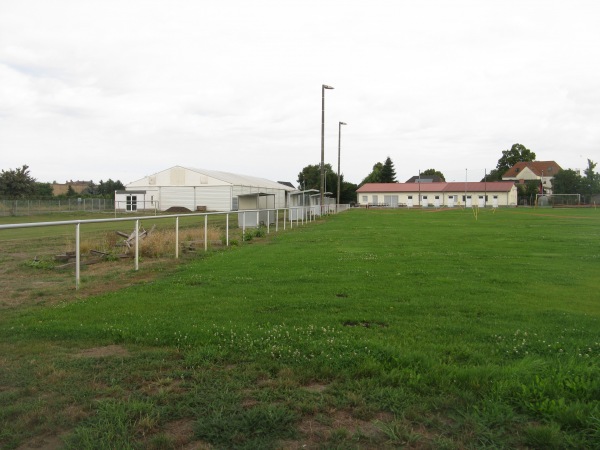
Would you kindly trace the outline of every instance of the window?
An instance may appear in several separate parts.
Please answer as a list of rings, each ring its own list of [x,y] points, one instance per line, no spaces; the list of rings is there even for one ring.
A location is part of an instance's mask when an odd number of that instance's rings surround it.
[[[428,196],[424,195],[422,197],[423,200],[427,200],[428,198]]]
[[[126,197],[126,211],[136,211],[137,209],[137,196],[133,195],[129,195],[127,196]]]
[[[362,197],[362,202],[366,204],[367,202],[368,204],[368,196],[364,195]]]
[[[409,200],[412,200],[413,198],[412,194],[411,196],[410,194],[408,197]]]
[[[439,200],[439,196],[437,194],[435,197],[436,200]]]
[[[372,196],[373,200],[373,204],[378,204],[378,195],[374,195]]]

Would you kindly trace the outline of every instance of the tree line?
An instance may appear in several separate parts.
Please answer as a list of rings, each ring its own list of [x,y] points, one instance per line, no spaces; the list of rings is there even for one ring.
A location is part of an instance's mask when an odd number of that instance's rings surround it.
[[[114,199],[114,191],[124,189],[124,186],[120,180],[114,181],[110,178],[106,181],[101,181],[97,184],[90,182],[83,192],[77,193],[70,184],[66,193],[58,196],[53,195],[52,183],[38,182],[30,173],[29,166],[25,165],[19,168],[0,171],[0,198],[15,200],[28,198],[45,199],[79,197],[88,197]]]
[[[597,163],[587,159],[587,167],[582,174],[572,169],[564,169],[555,174],[552,183],[552,193],[557,194],[580,194],[583,202],[590,203],[593,196],[600,193],[600,175],[595,170]],[[342,185],[340,192],[340,202],[345,203],[355,202],[357,189],[366,183],[397,183],[395,168],[389,155],[384,162],[378,162],[373,166],[371,171],[358,185],[344,181],[341,174]],[[501,155],[495,166],[481,181],[493,182],[502,180],[503,175],[519,162],[531,162],[536,160],[536,153],[519,143],[515,143],[508,149],[501,151]],[[301,189],[305,190],[310,189],[320,190],[320,164],[306,166],[299,174],[297,180]],[[525,182],[517,184],[519,200],[534,200],[537,194],[541,193],[540,180],[529,180]],[[332,193],[335,198],[337,194],[337,175],[332,169],[331,164],[325,164],[326,180],[326,190]],[[440,181],[445,181],[445,176],[441,171],[431,168],[419,173],[420,177],[433,176],[439,177]]]
[[[564,169],[555,174],[552,180],[552,194],[580,194],[584,203],[590,203],[593,196],[600,193],[600,175],[595,170],[597,163],[587,158],[587,168],[583,170],[583,175],[572,169]],[[522,144],[516,143],[510,149],[502,151],[502,155],[498,161],[496,167],[481,181],[501,181],[504,174],[512,167],[520,162],[531,162],[536,160],[536,154]],[[531,180],[517,186],[519,191],[518,194],[520,199],[532,199],[542,191],[539,180]]]

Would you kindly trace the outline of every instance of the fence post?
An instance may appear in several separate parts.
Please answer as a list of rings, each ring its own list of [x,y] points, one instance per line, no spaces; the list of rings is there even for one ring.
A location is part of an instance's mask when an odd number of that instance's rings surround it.
[[[207,230],[208,222],[208,215],[205,215],[204,218],[204,247],[205,253],[208,249],[208,228]]]
[[[135,225],[135,270],[138,271],[139,269],[139,219],[137,219]]]
[[[226,245],[228,248],[229,244],[229,213],[226,213]]]
[[[76,286],[76,290],[80,289],[79,288],[80,282],[80,223],[77,223],[76,226],[75,247],[76,255],[75,270]]]
[[[179,216],[177,216],[175,222],[175,256],[177,260],[179,257]]]

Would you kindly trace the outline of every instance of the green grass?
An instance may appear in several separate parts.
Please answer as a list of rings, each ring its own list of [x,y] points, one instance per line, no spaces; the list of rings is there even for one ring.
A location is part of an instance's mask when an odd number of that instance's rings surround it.
[[[0,318],[0,404],[10,406],[0,410],[0,447],[14,448],[39,436],[58,435],[67,448],[177,448],[191,442],[217,448],[359,448],[597,448],[600,442],[600,280],[600,214],[595,210],[510,209],[480,212],[477,219],[469,210],[437,211],[355,210],[266,238],[184,264],[172,275],[106,295],[44,307],[11,309]],[[115,344],[127,349],[129,354],[90,358],[77,356],[82,349]]]

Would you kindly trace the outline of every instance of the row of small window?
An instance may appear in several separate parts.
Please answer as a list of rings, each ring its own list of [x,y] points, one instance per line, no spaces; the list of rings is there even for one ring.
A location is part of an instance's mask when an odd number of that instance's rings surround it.
[[[462,198],[463,203],[467,199],[472,199],[472,195],[466,195],[468,196],[463,195]],[[373,203],[377,203],[378,199],[378,195],[373,195]],[[368,196],[363,196],[362,201],[367,204],[368,201]],[[428,200],[428,195],[422,195],[421,198],[423,200]],[[448,199],[455,200],[457,196],[448,196]],[[440,200],[440,195],[434,196],[435,200]],[[407,200],[412,200],[414,196],[409,195]],[[492,199],[498,199],[498,195],[494,195]],[[488,201],[488,195],[485,195],[485,201]],[[483,195],[477,197],[480,199],[484,199]],[[387,199],[391,197],[388,196],[383,196]],[[397,201],[398,196],[394,196]]]

